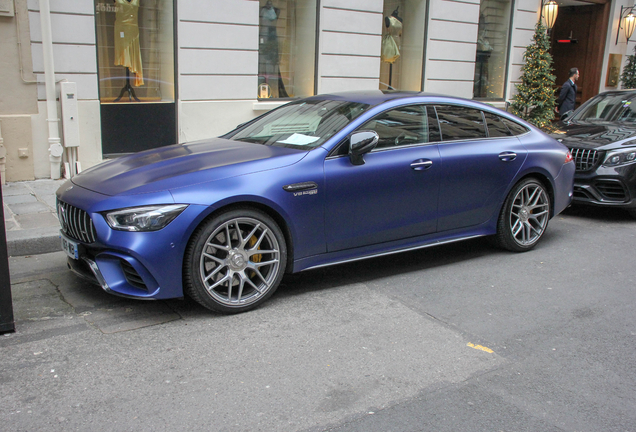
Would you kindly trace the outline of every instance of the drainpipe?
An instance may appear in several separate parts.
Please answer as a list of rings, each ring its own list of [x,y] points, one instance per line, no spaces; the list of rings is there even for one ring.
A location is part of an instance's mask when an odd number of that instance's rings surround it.
[[[56,99],[55,74],[53,58],[53,50],[49,0],[39,0],[44,64],[45,85],[46,91],[49,152],[49,158],[51,165],[51,179],[59,179],[61,176],[61,166],[63,150],[59,133],[59,122]]]
[[[1,183],[2,185],[6,184],[6,149],[3,143],[4,141],[2,136],[1,127],[1,119],[0,122],[0,173]]]

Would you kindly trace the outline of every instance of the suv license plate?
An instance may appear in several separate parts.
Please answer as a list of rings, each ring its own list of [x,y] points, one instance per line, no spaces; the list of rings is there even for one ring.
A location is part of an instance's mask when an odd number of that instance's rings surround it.
[[[79,256],[78,243],[71,240],[67,238],[62,234],[60,234],[61,244],[62,248],[71,259],[79,260]]]

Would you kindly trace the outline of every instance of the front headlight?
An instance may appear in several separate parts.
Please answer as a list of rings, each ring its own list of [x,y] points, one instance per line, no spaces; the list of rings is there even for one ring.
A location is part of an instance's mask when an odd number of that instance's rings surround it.
[[[161,205],[138,207],[123,209],[105,213],[105,217],[108,224],[111,228],[118,230],[139,232],[144,231],[156,231],[165,227],[179,215],[188,205],[177,204],[175,205]]]
[[[633,147],[625,149],[613,150],[608,152],[603,165],[609,167],[619,166],[636,162],[636,148]]]

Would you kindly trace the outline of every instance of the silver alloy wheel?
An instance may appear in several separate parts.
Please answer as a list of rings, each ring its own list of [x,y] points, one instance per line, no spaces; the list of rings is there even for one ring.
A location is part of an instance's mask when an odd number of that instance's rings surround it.
[[[549,220],[549,199],[543,187],[533,182],[526,185],[520,189],[513,200],[510,212],[510,228],[512,236],[519,245],[526,246],[532,245],[539,240],[546,228]]]
[[[237,217],[220,224],[207,239],[200,257],[200,273],[201,281],[210,296],[219,303],[230,307],[247,306],[257,301],[269,292],[275,283],[279,272],[281,254],[279,244],[272,230],[264,222],[248,217]]]

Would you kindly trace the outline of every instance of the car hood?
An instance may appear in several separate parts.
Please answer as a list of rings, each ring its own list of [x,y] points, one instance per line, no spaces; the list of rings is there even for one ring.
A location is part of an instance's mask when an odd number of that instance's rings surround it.
[[[569,147],[591,148],[595,148],[607,147],[602,150],[619,147],[630,142],[636,138],[636,125],[615,122],[617,123],[604,122],[602,123],[590,122],[573,122],[569,123],[559,123],[556,131],[550,134],[553,137],[564,144]]]
[[[234,141],[218,138],[214,139],[164,147],[114,159],[91,168],[72,178],[73,183],[89,190],[110,196],[157,192],[242,175],[253,172],[275,169],[296,163],[306,155],[307,151]]]

